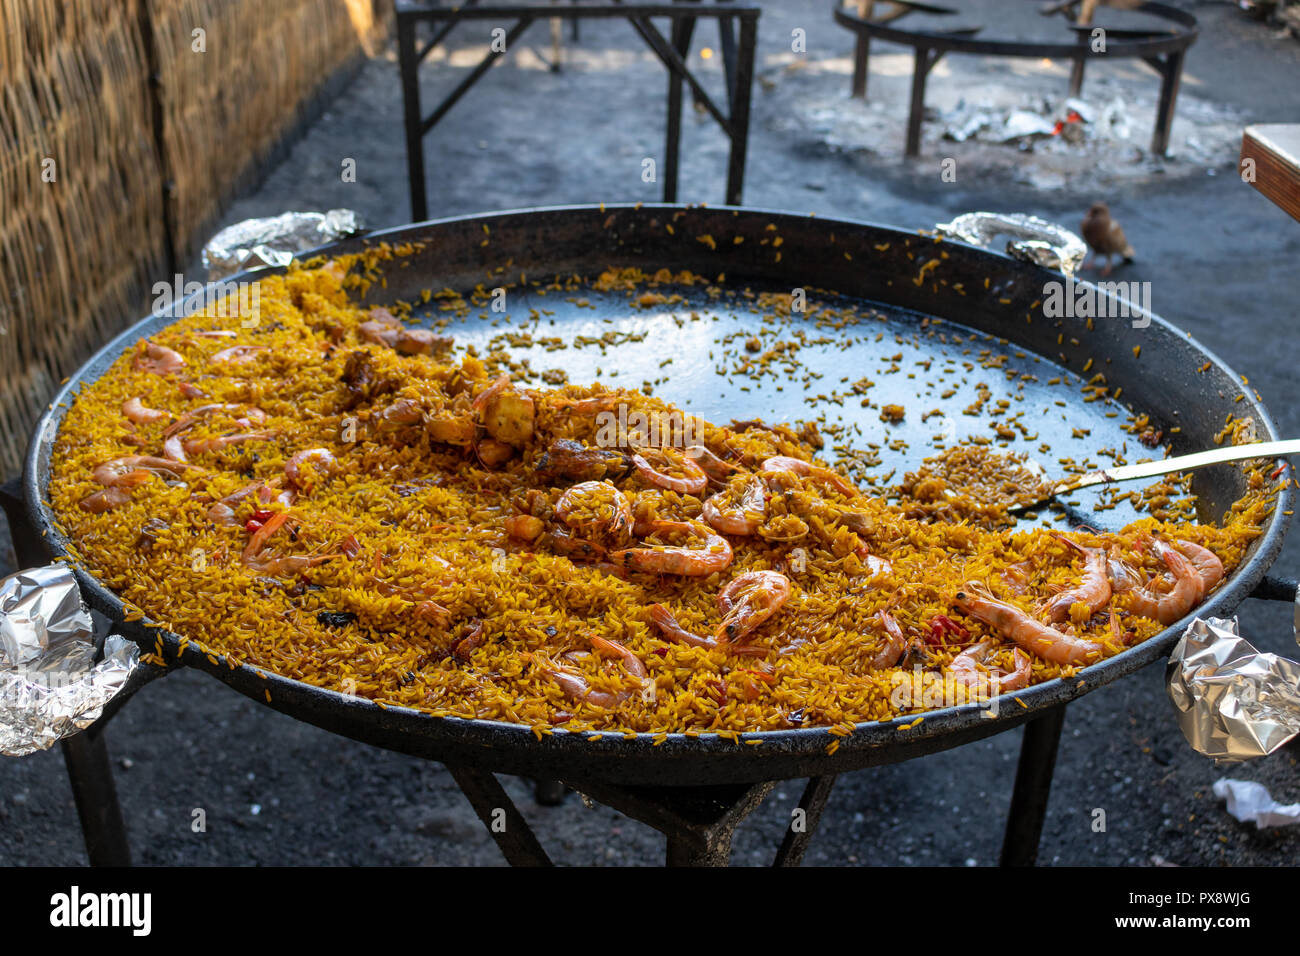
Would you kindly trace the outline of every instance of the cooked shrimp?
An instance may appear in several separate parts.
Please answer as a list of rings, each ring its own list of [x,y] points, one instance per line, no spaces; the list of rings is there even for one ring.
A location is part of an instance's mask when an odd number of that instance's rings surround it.
[[[423,600],[416,604],[413,612],[417,619],[432,623],[443,625],[450,619],[451,611],[445,607],[431,600]]]
[[[173,349],[157,344],[145,339],[138,344],[132,366],[135,370],[165,376],[176,372],[186,364],[183,358]]]
[[[892,564],[887,560],[871,554],[865,554],[863,559],[867,566],[869,572],[872,577],[882,574],[892,573]]]
[[[762,482],[757,478],[751,476],[740,489],[739,500],[736,501],[732,489],[724,489],[704,501],[702,511],[703,519],[717,531],[738,536],[751,536],[756,534],[764,519],[766,508],[765,492]],[[730,499],[731,504],[724,504],[722,499]]]
[[[243,565],[259,573],[280,576],[299,573],[313,566],[339,556],[336,554],[326,554],[307,556],[294,556],[278,555],[267,550],[267,542],[290,519],[289,512],[277,512],[269,517],[252,535],[241,556]]]
[[[558,500],[555,507],[556,516],[575,532],[586,535],[602,532],[625,538],[633,524],[631,507],[627,497],[616,487],[608,481],[586,481],[573,486],[563,493]]]
[[[998,646],[993,640],[985,640],[976,643],[956,656],[946,669],[956,683],[969,687],[988,687],[991,694],[995,695],[1008,691],[1020,689],[1028,685],[1031,675],[1031,661],[1018,647],[1014,651],[1014,669],[1010,672],[995,670],[982,671],[981,666],[987,657]]]
[[[204,438],[189,439],[182,442],[182,447],[187,454],[198,454],[218,452],[232,445],[253,441],[269,441],[273,436],[268,432],[242,432]]]
[[[289,512],[276,512],[251,535],[242,556],[247,561],[252,556],[262,551],[266,543],[276,532],[282,526],[289,520]]]
[[[168,438],[191,428],[201,420],[219,413],[228,413],[244,427],[250,427],[254,424],[262,424],[266,419],[266,414],[259,407],[224,403],[215,403],[194,408],[187,411],[163,431],[164,438]]]
[[[150,456],[125,456],[102,463],[92,471],[92,477],[98,483],[107,487],[131,487],[146,479],[151,474],[166,474],[175,479],[179,478],[188,470],[205,471],[197,466]]]
[[[105,488],[92,494],[78,502],[82,508],[93,513],[102,513],[126,503],[131,497],[132,489],[147,480],[154,474],[167,475],[176,480],[187,470],[205,471],[195,466],[150,456],[125,456],[102,463],[92,471],[92,478]]]
[[[167,412],[147,407],[143,403],[141,397],[137,396],[126,400],[122,406],[122,411],[125,417],[137,424],[152,424],[163,420],[169,417]]]
[[[1135,569],[1124,560],[1117,546],[1112,546],[1108,554],[1107,565],[1107,572],[1111,587],[1113,593],[1121,593],[1132,589],[1140,585],[1141,581]]]
[[[665,639],[671,642],[712,649],[717,647],[717,642],[712,639],[698,635],[688,631],[682,627],[668,608],[662,604],[656,604],[651,607],[650,614],[651,622]]]
[[[829,486],[845,497],[855,497],[860,493],[851,483],[830,469],[796,458],[785,456],[774,456],[764,460],[759,469],[764,473],[789,473],[808,478]]]
[[[284,467],[285,478],[296,487],[309,490],[316,478],[331,476],[337,465],[336,458],[328,448],[318,447],[298,452],[289,458]]]
[[[598,653],[616,657],[621,660],[626,670],[634,677],[643,681],[648,677],[648,672],[643,662],[630,650],[623,645],[592,634],[589,639]]]
[[[268,350],[269,346],[255,345],[238,345],[214,353],[211,357],[212,362],[236,364],[244,364],[255,360],[261,352]]]
[[[471,621],[470,630],[466,635],[455,643],[452,654],[463,662],[469,660],[473,651],[483,643],[484,637],[484,622],[480,620]]]
[[[1079,664],[1100,658],[1102,651],[1100,644],[1070,635],[1038,621],[1014,605],[996,599],[983,584],[974,581],[965,583],[964,590],[955,595],[954,604],[964,612],[976,618],[1025,649],[1046,660],[1062,664]]]
[[[1202,597],[1214,588],[1224,576],[1224,567],[1219,558],[1210,550],[1196,543],[1181,539],[1173,541],[1173,546],[1185,556],[1200,576],[1202,581]]]
[[[886,634],[886,644],[873,659],[870,666],[874,669],[884,669],[893,667],[899,664],[908,650],[909,644],[897,621],[888,611],[882,609],[877,612],[876,618],[881,622]]]
[[[576,703],[586,702],[602,708],[613,708],[629,696],[631,692],[615,693],[593,690],[583,675],[550,662],[540,665],[540,672],[555,682],[569,699]]]
[[[90,494],[79,502],[80,507],[89,512],[99,514],[124,504],[131,499],[131,489],[127,486],[111,486]]]
[[[236,517],[236,507],[251,495],[256,494],[263,504],[267,504],[276,499],[287,508],[292,504],[294,496],[292,491],[277,491],[279,479],[273,479],[269,481],[254,481],[209,506],[206,513],[209,520],[222,527],[237,527],[240,523]]]
[[[549,537],[548,542],[554,552],[576,561],[587,562],[596,562],[603,561],[606,557],[607,549],[599,543],[583,538],[570,535],[559,530],[554,530]]]
[[[1053,537],[1085,556],[1085,567],[1079,583],[1062,591],[1046,602],[1043,609],[1048,619],[1055,623],[1061,623],[1070,618],[1071,608],[1075,603],[1086,603],[1094,615],[1110,601],[1112,592],[1108,574],[1107,555],[1102,549],[1085,547],[1060,534],[1052,533]]]
[[[1138,615],[1157,620],[1162,624],[1171,624],[1186,615],[1204,596],[1204,582],[1201,574],[1195,565],[1180,552],[1163,541],[1156,539],[1151,543],[1155,551],[1174,577],[1173,587],[1165,594],[1155,593],[1150,587],[1135,587],[1130,592],[1130,609]]]
[[[1131,631],[1125,631],[1121,628],[1118,616],[1114,607],[1109,608],[1109,624],[1116,646],[1127,646],[1130,641],[1135,637],[1135,632]]]
[[[674,643],[714,650],[722,650],[730,654],[755,657],[768,655],[768,648],[735,644],[695,634],[683,628],[669,609],[661,604],[656,604],[651,607],[650,614],[651,623],[665,640]]]
[[[791,582],[786,576],[775,571],[762,570],[743,573],[724,586],[717,596],[717,603],[724,616],[715,635],[720,640],[739,641],[774,615],[788,600],[792,591]]]
[[[722,459],[705,446],[697,444],[689,446],[685,449],[686,456],[694,461],[705,473],[709,479],[719,483],[724,482],[734,473],[742,470],[739,466]]]
[[[174,435],[164,439],[163,450],[164,457],[170,460],[178,462],[186,462],[188,459],[184,449],[183,439],[178,435]]]
[[[640,547],[614,552],[608,556],[613,563],[639,572],[691,576],[707,576],[726,569],[733,559],[733,553],[729,543],[700,521],[677,521],[659,520],[651,523],[650,532],[693,533],[704,539],[703,547],[698,548],[659,546]]]
[[[667,459],[674,468],[685,474],[679,475],[670,475],[654,468],[642,454],[633,454],[632,461],[642,479],[651,485],[684,494],[697,495],[707,487],[708,477],[700,465],[689,457],[673,462],[665,449],[658,449],[658,456]]]
[[[482,411],[493,397],[502,393],[511,383],[509,374],[503,373],[475,397],[471,403],[471,407],[475,412]]]

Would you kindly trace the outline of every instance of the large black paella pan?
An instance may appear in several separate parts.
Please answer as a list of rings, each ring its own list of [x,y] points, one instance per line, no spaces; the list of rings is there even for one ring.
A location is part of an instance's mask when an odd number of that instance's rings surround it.
[[[656,394],[714,422],[753,418],[775,421],[809,418],[809,398],[868,376],[876,406],[894,402],[916,411],[894,425],[854,400],[835,404],[832,414],[852,430],[851,443],[874,450],[882,472],[912,468],[944,440],[991,433],[994,424],[970,407],[979,387],[988,392],[981,407],[994,409],[1017,388],[1034,444],[1068,449],[1082,431],[1094,448],[1133,440],[1123,429],[1132,411],[1146,413],[1174,454],[1209,448],[1229,416],[1251,419],[1260,441],[1278,438],[1263,406],[1235,373],[1179,329],[1146,312],[1115,318],[1044,316],[1045,289],[1062,276],[986,251],[889,227],[748,209],[640,205],[543,209],[440,220],[337,243],[319,251],[337,255],[382,242],[423,244],[413,255],[396,260],[366,302],[418,301],[422,289],[492,287],[506,279],[598,274],[610,268],[690,270],[716,279],[723,295],[685,292],[686,300],[656,309],[632,309],[625,296],[546,299],[553,334],[615,336],[609,348],[557,352],[543,365],[561,365],[573,381],[632,387],[655,381]],[[846,738],[815,727],[727,738],[672,735],[656,746],[653,736],[556,732],[539,740],[526,726],[431,716],[344,695],[207,657],[172,633],[161,632],[165,658],[206,671],[242,693],[282,712],[352,738],[447,763],[582,782],[695,785],[746,782],[835,773],[908,758],[1004,731],[1166,655],[1183,627],[1176,623],[1156,637],[1064,680],[1030,686],[994,710],[970,704],[858,727]],[[748,305],[764,291],[789,295],[795,289],[870,310],[879,325],[872,335],[837,336],[822,329],[805,336],[799,362],[817,375],[740,377],[743,344],[763,320]],[[66,384],[38,425],[24,473],[28,508],[52,557],[67,548],[46,502],[52,451],[65,407],[131,344],[173,320],[151,315],[106,345]],[[1258,585],[1282,545],[1292,493],[1283,490],[1261,536],[1236,571],[1195,613],[1227,615]],[[1240,469],[1222,466],[1195,474],[1201,520],[1216,520],[1246,490]],[[121,601],[81,569],[76,571],[90,605],[112,618],[116,630],[152,651],[160,634],[145,621],[124,621]],[[454,320],[447,330],[462,342],[486,345],[503,329],[474,315]],[[934,387],[935,362],[957,369],[973,355],[993,358],[994,374],[954,375],[948,388]],[[1075,507],[1095,527],[1116,528],[1134,517],[1122,507],[1095,513],[1085,493]],[[1123,399],[1086,400],[1079,388],[1100,371]],[[538,303],[511,308],[520,317]],[[930,335],[937,319],[948,334]]]

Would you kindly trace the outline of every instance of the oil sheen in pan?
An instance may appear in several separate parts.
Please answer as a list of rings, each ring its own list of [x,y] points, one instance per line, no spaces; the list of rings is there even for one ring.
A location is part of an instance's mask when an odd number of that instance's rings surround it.
[[[1093,368],[1082,376],[1032,352],[954,323],[836,295],[806,292],[809,312],[773,319],[773,309],[757,303],[763,291],[789,297],[791,290],[750,286],[711,297],[699,286],[665,285],[652,290],[681,300],[638,308],[625,291],[601,292],[586,285],[570,290],[547,289],[508,287],[505,312],[472,307],[469,315],[451,318],[444,331],[454,336],[458,351],[471,344],[480,356],[502,351],[515,363],[526,362],[534,375],[521,381],[540,388],[542,371],[561,369],[573,385],[600,382],[610,388],[640,389],[718,424],[758,417],[768,422],[817,421],[827,445],[819,456],[834,462],[843,448],[875,453],[880,463],[869,469],[881,489],[897,482],[924,459],[971,438],[988,439],[992,451],[1030,454],[1053,478],[1067,474],[1059,459],[1068,458],[1090,470],[1116,463],[1103,449],[1119,453],[1128,461],[1164,455],[1162,450],[1145,448],[1127,428],[1134,412],[1108,396],[1089,401],[1082,389],[1101,369]],[[1108,499],[1100,488],[1070,495],[1068,509],[1044,509],[1020,524],[1063,527],[1082,522],[1101,529],[1117,529],[1141,516],[1125,498],[1112,509],[1095,511],[1093,505]],[[905,416],[898,422],[882,420],[882,407],[903,406]],[[450,313],[426,309],[422,315],[446,319]],[[842,315],[857,315],[857,323],[841,324]],[[834,436],[825,424],[845,429]]]

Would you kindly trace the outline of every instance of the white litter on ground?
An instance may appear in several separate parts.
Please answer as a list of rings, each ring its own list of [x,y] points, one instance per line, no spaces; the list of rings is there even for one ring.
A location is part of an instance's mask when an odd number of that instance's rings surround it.
[[[1229,778],[1221,778],[1213,784],[1213,793],[1221,799],[1225,799],[1227,812],[1240,822],[1253,822],[1258,829],[1293,825],[1300,822],[1300,804],[1280,804],[1273,800],[1266,787],[1260,783]]]

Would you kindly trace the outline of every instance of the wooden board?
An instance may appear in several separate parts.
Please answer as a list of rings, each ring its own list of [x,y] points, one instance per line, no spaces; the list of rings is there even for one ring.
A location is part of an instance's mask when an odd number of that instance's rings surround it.
[[[1243,135],[1241,158],[1243,164],[1248,160],[1253,160],[1254,166],[1253,184],[1256,189],[1294,218],[1300,221],[1300,124],[1267,124],[1247,127]],[[1244,177],[1249,169],[1244,165],[1240,167]]]

